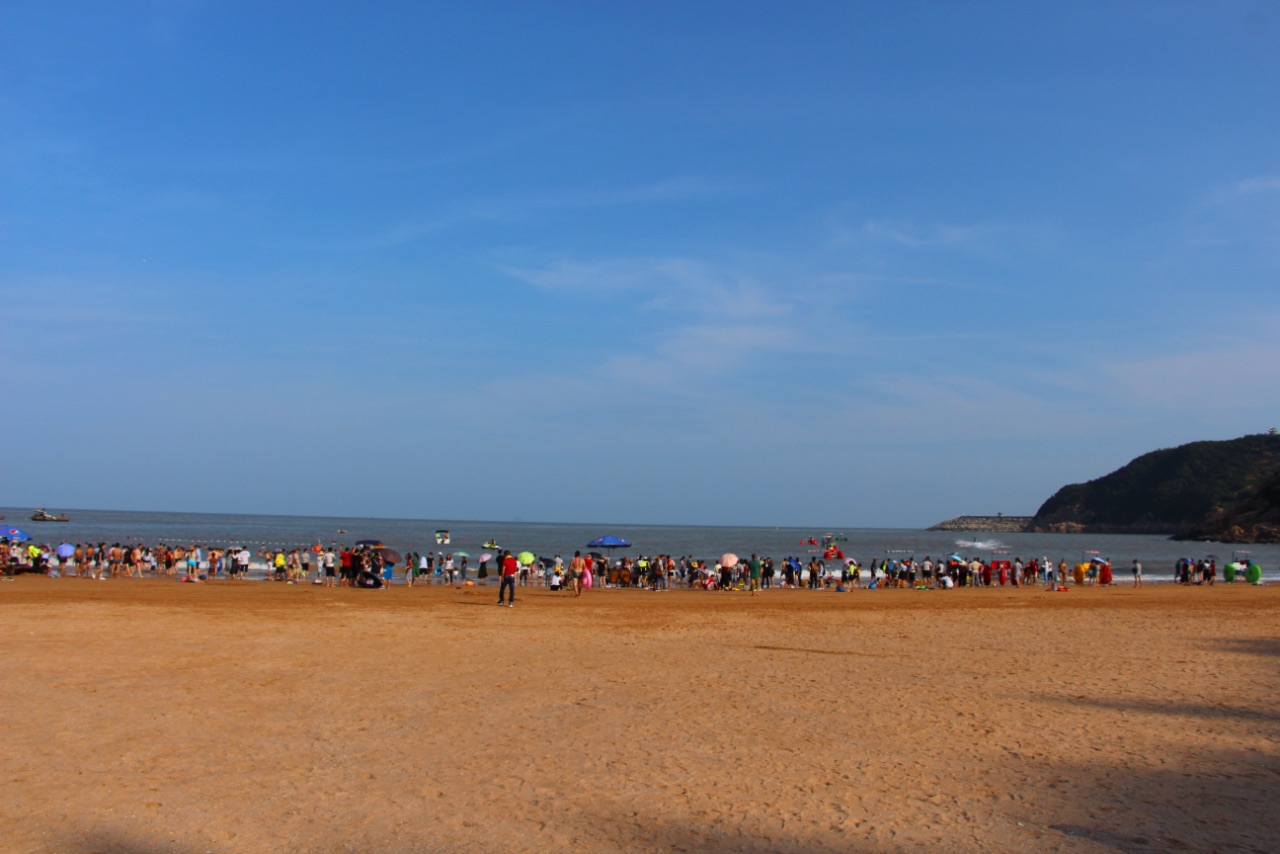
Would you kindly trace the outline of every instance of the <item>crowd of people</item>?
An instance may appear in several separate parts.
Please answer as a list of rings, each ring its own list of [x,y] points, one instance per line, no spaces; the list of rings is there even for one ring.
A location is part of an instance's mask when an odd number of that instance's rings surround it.
[[[593,586],[664,591],[679,587],[716,591],[782,589],[836,590],[901,588],[932,589],[1009,586],[1060,589],[1075,586],[1110,585],[1115,582],[1110,561],[1095,558],[1071,565],[1063,558],[1056,563],[1048,557],[981,560],[954,555],[939,559],[892,555],[870,560],[866,566],[854,559],[828,553],[778,559],[767,556],[739,560],[731,554],[714,561],[668,555],[611,557],[597,552],[543,558],[524,551],[518,557],[508,550],[482,555],[473,572],[468,555],[428,551],[399,554],[372,540],[360,544],[263,549],[255,553],[245,546],[167,545],[84,543],[49,546],[0,538],[0,565],[10,575],[26,572],[101,580],[151,576],[172,577],[185,582],[249,579],[251,570],[262,573],[267,580],[290,584],[308,583],[332,587],[387,588],[398,578],[407,586],[427,584],[483,586],[489,583],[491,558],[501,587],[544,587],[551,590],[572,590],[576,596]],[[1214,584],[1218,574],[1216,560],[1183,560],[1175,564],[1174,580],[1183,584]],[[1143,564],[1132,561],[1133,585],[1143,585]]]

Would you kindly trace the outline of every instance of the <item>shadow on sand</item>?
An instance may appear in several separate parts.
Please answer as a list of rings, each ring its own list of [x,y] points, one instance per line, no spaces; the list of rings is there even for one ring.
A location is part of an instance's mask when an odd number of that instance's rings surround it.
[[[1086,704],[1100,709],[1151,715],[1153,727],[1169,717],[1193,718],[1240,741],[1262,743],[1267,747],[1213,748],[1193,743],[1171,755],[1154,757],[1136,767],[1080,763],[1053,767],[1052,772],[1064,781],[1059,790],[1067,793],[1059,821],[1048,826],[1059,833],[1121,852],[1216,851],[1275,852],[1280,826],[1273,809],[1280,796],[1280,757],[1273,748],[1280,736],[1280,713],[1271,708],[1252,708],[1235,705],[1143,700],[1120,701],[1075,697],[1046,699],[1075,705]],[[1280,638],[1255,638],[1217,643],[1208,649],[1233,654],[1280,657]],[[1262,679],[1275,678],[1264,672]]]

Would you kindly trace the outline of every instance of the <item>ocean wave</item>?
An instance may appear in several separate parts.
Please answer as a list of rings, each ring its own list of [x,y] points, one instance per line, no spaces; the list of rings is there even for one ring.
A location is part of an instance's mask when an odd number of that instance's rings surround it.
[[[955,540],[955,545],[959,547],[973,549],[989,551],[1005,547],[1005,544],[995,539],[982,541],[976,540],[962,540]]]

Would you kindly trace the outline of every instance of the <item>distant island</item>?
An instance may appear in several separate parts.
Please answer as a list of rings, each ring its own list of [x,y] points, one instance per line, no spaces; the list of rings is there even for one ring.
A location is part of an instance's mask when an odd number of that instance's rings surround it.
[[[961,516],[933,526],[930,530],[960,531],[1166,534],[1178,539],[1241,543],[1280,543],[1280,437],[1274,431],[1221,441],[1200,441],[1147,453],[1105,476],[1088,482],[1064,486],[1045,502],[1033,517],[1003,516]]]

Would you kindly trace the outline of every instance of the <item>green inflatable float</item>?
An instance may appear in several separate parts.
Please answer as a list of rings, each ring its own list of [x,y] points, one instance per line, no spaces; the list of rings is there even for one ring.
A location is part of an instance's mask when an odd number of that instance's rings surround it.
[[[1251,584],[1256,584],[1261,580],[1262,574],[1261,567],[1255,563],[1250,563],[1245,571],[1245,580]]]

